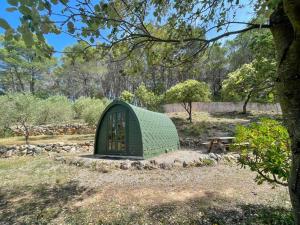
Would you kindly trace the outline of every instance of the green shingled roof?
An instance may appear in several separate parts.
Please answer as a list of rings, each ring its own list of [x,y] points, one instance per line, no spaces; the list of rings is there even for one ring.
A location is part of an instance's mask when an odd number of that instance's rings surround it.
[[[107,117],[111,114],[121,112],[126,112],[126,150],[117,152],[116,154],[122,156],[134,156],[142,158],[147,158],[158,155],[167,151],[176,150],[179,148],[179,140],[176,128],[170,118],[164,114],[150,111],[118,100],[115,100],[106,108],[102,115],[98,125],[95,140],[95,154],[106,155],[114,155],[114,152],[109,151],[107,141],[108,134],[107,125]]]

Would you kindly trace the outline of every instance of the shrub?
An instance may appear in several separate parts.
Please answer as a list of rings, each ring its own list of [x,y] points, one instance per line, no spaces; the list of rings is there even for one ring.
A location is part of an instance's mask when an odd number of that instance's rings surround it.
[[[106,99],[100,100],[101,99],[84,98],[80,98],[75,102],[74,107],[75,111],[77,115],[77,118],[83,119],[84,121],[90,125],[94,125],[97,124],[98,120],[99,120],[102,113],[108,103]]]
[[[68,122],[72,119],[74,115],[72,107],[72,103],[64,96],[53,96],[41,101],[40,100],[39,110],[38,123],[42,124],[51,123],[55,123]]]
[[[142,83],[137,89],[135,93],[135,95],[140,104],[150,110],[157,111],[162,100],[162,97],[160,96],[155,95],[155,93],[147,89],[145,85]]]
[[[289,174],[291,157],[290,142],[289,136],[286,128],[277,121],[269,119],[263,118],[259,122],[250,124],[248,127],[242,126],[238,126],[236,130],[236,143],[231,147],[235,150],[240,150],[240,156],[239,163],[244,167],[248,166],[253,171],[257,172],[257,175],[255,179],[258,184],[260,184],[266,181],[275,185],[276,184],[287,186],[287,182]]]
[[[126,102],[131,103],[132,103],[134,98],[134,94],[126,90],[125,90],[121,93],[120,98],[120,99]]]

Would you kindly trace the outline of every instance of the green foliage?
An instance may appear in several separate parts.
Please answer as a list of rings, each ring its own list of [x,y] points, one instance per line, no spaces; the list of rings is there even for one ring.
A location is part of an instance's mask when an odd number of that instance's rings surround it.
[[[30,125],[38,124],[38,120],[39,112],[38,114],[39,99],[35,97],[31,94],[24,93],[19,93],[17,94],[11,94],[2,96],[0,101],[4,105],[1,105],[2,111],[1,109],[0,125],[0,129],[4,130],[13,125],[17,125],[23,128],[26,144],[28,141]]]
[[[120,99],[126,102],[131,103],[132,103],[134,98],[134,94],[126,90],[125,90],[121,93],[120,98]]]
[[[184,103],[201,101],[205,102],[210,101],[210,90],[207,84],[203,82],[194,80],[187,80],[185,81],[177,84],[169,89],[166,93],[166,98],[168,102],[173,103]]]
[[[147,109],[155,111],[158,110],[160,104],[162,100],[162,97],[160,96],[155,95],[155,93],[147,89],[143,82],[136,90],[135,92],[135,96],[142,106],[145,106]]]
[[[245,101],[245,105],[250,100],[258,102],[274,102],[275,95],[274,86],[275,79],[276,73],[276,63],[265,58],[261,58],[260,60],[255,60],[249,64],[245,64],[233,72],[229,74],[227,79],[223,81],[221,94],[224,101]]]
[[[41,101],[40,102],[39,108],[37,109],[39,114],[38,119],[38,123],[42,124],[53,123],[65,123],[71,121],[73,118],[73,114],[72,103],[64,96],[53,96]]]
[[[191,123],[192,121],[192,102],[196,102],[201,101],[203,102],[210,101],[211,92],[207,84],[203,82],[194,80],[187,80],[185,81],[177,84],[169,89],[166,93],[166,101],[170,103],[182,103],[185,109],[189,115],[189,119]]]
[[[101,115],[108,103],[105,99],[101,100],[102,99],[98,99],[82,97],[75,101],[75,102],[73,107],[76,114],[76,117],[82,119],[87,123],[90,125],[96,125]]]
[[[233,150],[237,150],[240,151],[240,158],[239,163],[244,167],[248,166],[253,171],[257,172],[257,175],[255,179],[258,184],[260,184],[266,181],[272,184],[280,184],[286,186],[289,174],[291,158],[290,143],[289,135],[286,128],[277,121],[265,118],[263,118],[257,123],[253,123],[247,127],[243,126],[237,126],[236,133],[236,143],[232,146]]]
[[[23,40],[11,40],[9,41],[5,40],[3,36],[0,36],[0,62],[1,60],[0,69],[0,81],[6,91],[11,91],[15,92],[17,91],[30,92],[34,94],[39,89],[43,89],[43,87],[39,86],[39,81],[47,75],[51,69],[56,65],[56,60],[50,56],[43,56],[37,54],[37,47],[28,48]]]

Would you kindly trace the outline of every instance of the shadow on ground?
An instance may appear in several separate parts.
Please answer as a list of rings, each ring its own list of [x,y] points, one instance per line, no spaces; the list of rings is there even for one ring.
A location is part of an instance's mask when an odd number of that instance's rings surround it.
[[[87,199],[93,199],[102,191],[81,186],[76,181],[71,181],[63,184],[58,183],[54,185],[42,184],[35,186],[26,186],[18,187],[14,190],[0,190],[0,224],[70,224],[74,225],[93,224],[108,224],[112,225],[141,224],[172,224],[212,225],[210,224],[227,225],[247,224],[250,225],[289,225],[293,224],[292,214],[289,209],[283,207],[279,207],[280,203],[274,203],[274,206],[269,203],[252,204],[238,203],[238,199],[226,198],[218,192],[199,192],[198,198],[188,193],[183,194],[177,193],[172,197],[171,201],[164,197],[154,196],[150,199],[145,195],[141,195],[138,199],[127,189],[124,186],[117,196],[113,195],[113,191],[94,201],[88,204],[75,204]],[[144,200],[151,200],[151,204],[143,204]],[[122,197],[120,202],[118,199],[121,193]]]
[[[72,200],[83,197],[85,195],[92,194],[92,192],[83,187],[78,186],[77,182],[72,181],[67,183],[53,185],[45,184],[41,184],[37,186],[23,186],[13,190],[0,191],[0,224],[49,224],[53,220],[57,218],[60,214],[64,213],[68,210],[67,206]]]
[[[149,207],[143,207],[139,204],[134,202],[124,205],[120,207],[120,203],[113,200],[107,202],[105,207],[110,209],[96,208],[90,204],[88,214],[92,213],[92,219],[87,219],[87,216],[84,216],[86,212],[79,208],[75,209],[75,213],[66,219],[66,222],[72,224],[108,224],[113,225],[122,224],[126,225],[133,224],[149,224],[153,225],[160,224],[177,225],[181,224],[186,225],[210,225],[214,224],[221,225],[235,225],[239,224],[258,225],[289,225],[293,224],[293,220],[291,211],[283,207],[257,204],[237,204],[236,201],[232,202],[228,199],[223,198],[214,192],[206,192],[203,197],[193,198],[182,201],[174,201],[166,203],[155,203]],[[103,212],[102,214],[98,212]]]

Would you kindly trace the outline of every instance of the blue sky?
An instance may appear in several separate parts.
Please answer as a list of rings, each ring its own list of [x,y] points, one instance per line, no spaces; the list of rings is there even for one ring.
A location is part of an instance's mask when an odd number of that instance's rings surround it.
[[[47,43],[54,47],[56,51],[62,51],[65,47],[73,44],[76,43],[76,39],[75,39],[70,36],[66,34],[62,34],[58,35],[54,34],[48,34],[50,35],[46,35]],[[4,18],[11,26],[15,28],[18,26],[19,22],[20,15],[17,11],[13,12],[7,12],[6,9],[7,8],[11,6],[5,1],[7,0],[0,0],[0,1],[4,1],[6,2],[1,2],[0,9],[0,17]],[[4,30],[0,28],[0,34],[4,32]]]
[[[59,34],[61,35],[52,34],[46,35],[46,39],[48,43],[49,44],[54,47],[55,51],[63,51],[64,48],[75,43],[76,43],[76,39],[66,34]],[[15,28],[17,27],[19,23],[19,19],[20,15],[17,11],[13,12],[7,12],[6,9],[7,8],[11,6],[5,1],[7,0],[0,0],[1,1],[0,10],[0,17],[4,18],[7,22],[8,21],[11,26]],[[247,21],[253,16],[253,12],[250,9],[250,7],[247,7],[247,0],[241,1],[246,6],[244,9],[240,10],[239,14],[237,16],[237,20],[242,21]],[[231,28],[233,30],[239,29],[242,27],[239,25],[232,25]],[[211,37],[218,35],[216,32],[212,32],[208,34],[208,38]],[[0,28],[0,34],[4,32],[4,30]],[[56,57],[57,56],[61,55],[58,53],[56,53]],[[234,37],[229,37],[232,38]]]

